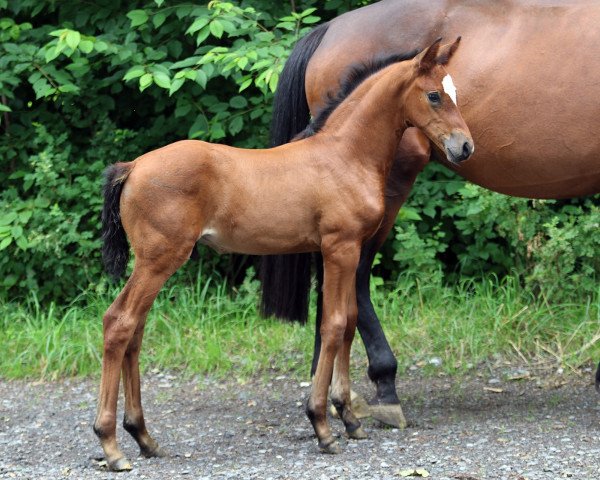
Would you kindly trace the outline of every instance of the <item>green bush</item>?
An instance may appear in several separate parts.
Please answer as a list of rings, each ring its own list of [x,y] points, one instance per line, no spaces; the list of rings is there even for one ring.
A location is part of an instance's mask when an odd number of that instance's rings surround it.
[[[289,3],[261,0],[234,2],[212,1],[204,5],[172,0],[122,2],[41,2],[37,0],[0,0],[0,253],[0,285],[8,298],[20,298],[33,291],[41,301],[65,301],[86,290],[104,288],[99,251],[99,217],[103,168],[113,162],[130,160],[150,149],[187,137],[252,148],[267,146],[272,97],[283,64],[295,42],[318,22],[370,2],[365,0],[303,0]],[[394,232],[380,256],[380,274],[393,280],[403,272],[418,274],[422,281],[438,283],[492,272],[501,277],[514,270],[533,291],[550,288],[556,294],[594,291],[600,266],[598,257],[598,197],[580,201],[546,202],[507,198],[468,184],[439,165],[430,165],[419,179],[407,206],[401,211]],[[243,268],[245,264],[201,250],[202,260],[210,271],[221,273]]]
[[[598,291],[598,274],[600,270],[600,209],[599,196],[569,200],[532,200],[501,195],[464,181],[438,164],[433,164],[423,173],[406,205],[401,211],[396,222],[394,236],[385,244],[383,265],[396,276],[406,271],[429,280],[441,280],[443,272],[447,281],[457,281],[459,277],[479,277],[483,274],[492,273],[501,277],[508,274],[519,276],[526,287],[535,292],[542,291],[556,299],[564,299],[570,295],[590,294]]]

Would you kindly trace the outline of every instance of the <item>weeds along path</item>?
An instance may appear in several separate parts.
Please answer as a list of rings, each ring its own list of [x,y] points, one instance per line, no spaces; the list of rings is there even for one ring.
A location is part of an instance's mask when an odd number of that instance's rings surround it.
[[[97,381],[82,380],[42,383],[20,381],[0,382],[0,478],[57,479],[140,479],[208,478],[215,479],[396,479],[417,471],[436,479],[521,479],[540,480],[570,477],[584,480],[600,478],[600,405],[588,371],[559,375],[507,367],[481,368],[478,377],[403,376],[398,386],[409,425],[405,431],[385,428],[370,419],[364,422],[370,438],[362,442],[342,440],[343,454],[335,456],[319,455],[303,406],[309,387],[289,378],[258,379],[243,383],[205,378],[184,381],[172,374],[147,373],[143,384],[147,422],[152,433],[170,453],[169,458],[148,460],[136,457],[136,445],[119,426],[124,451],[134,462],[134,471],[123,474],[108,473],[98,459],[102,452],[90,426],[95,413]],[[363,380],[356,385],[358,392],[369,393],[371,387]],[[337,433],[342,432],[341,424],[333,423]]]

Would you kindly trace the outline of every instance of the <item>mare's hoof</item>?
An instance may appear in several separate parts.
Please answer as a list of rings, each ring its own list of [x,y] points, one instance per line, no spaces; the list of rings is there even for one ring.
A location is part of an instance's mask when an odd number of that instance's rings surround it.
[[[122,457],[112,461],[107,461],[107,465],[110,470],[118,472],[123,471],[128,471],[132,470],[132,466],[128,459],[124,457]]]
[[[141,448],[140,451],[141,455],[146,458],[162,458],[167,456],[168,455],[166,451],[164,449],[157,445],[156,447],[152,449],[148,448]]]
[[[359,426],[351,432],[347,432],[347,435],[350,439],[359,440],[367,439],[368,437],[367,433],[363,430],[362,426]]]
[[[321,453],[330,454],[340,454],[342,451],[338,443],[335,439],[330,440],[332,441],[326,443],[324,442],[319,442],[319,449]]]
[[[372,417],[384,424],[395,428],[402,429],[406,428],[407,423],[400,404],[395,404],[379,405],[375,404],[369,406]]]

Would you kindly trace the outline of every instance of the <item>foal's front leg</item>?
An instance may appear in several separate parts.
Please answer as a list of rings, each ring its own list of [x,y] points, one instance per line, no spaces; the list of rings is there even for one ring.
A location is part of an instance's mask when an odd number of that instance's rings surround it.
[[[347,319],[347,323],[342,344],[335,360],[332,383],[330,394],[331,401],[336,410],[338,415],[343,421],[348,437],[357,440],[368,438],[362,427],[360,422],[352,410],[349,372],[351,348],[355,333],[358,313],[356,298],[356,290],[353,282],[348,304]]]
[[[341,352],[347,325],[348,305],[354,284],[355,274],[360,254],[360,243],[356,242],[323,241],[324,276],[323,295],[323,318],[320,330],[322,341],[319,358],[313,381],[312,391],[306,407],[307,414],[312,424],[318,439],[320,449],[326,453],[337,453],[341,451],[337,442],[332,435],[326,416],[328,391],[331,383],[335,359]],[[344,411],[346,416],[355,426],[355,419],[349,406],[349,386],[339,394],[346,397],[339,400],[344,404]],[[348,363],[342,362],[338,368],[346,368]]]

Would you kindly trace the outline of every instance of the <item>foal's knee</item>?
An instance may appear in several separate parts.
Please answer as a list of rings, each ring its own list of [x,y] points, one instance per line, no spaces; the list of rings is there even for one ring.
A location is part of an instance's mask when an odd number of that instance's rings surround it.
[[[334,315],[322,322],[320,331],[323,343],[328,342],[337,345],[341,343],[344,337],[347,325],[347,321],[345,317],[341,315]]]

